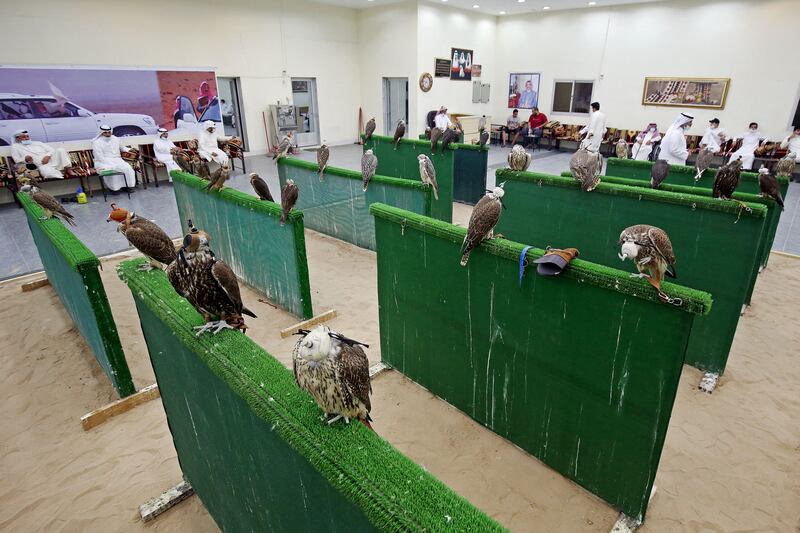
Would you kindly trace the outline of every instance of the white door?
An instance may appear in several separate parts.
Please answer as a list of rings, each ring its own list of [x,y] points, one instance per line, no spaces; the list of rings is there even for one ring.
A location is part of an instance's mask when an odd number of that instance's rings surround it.
[[[318,109],[316,87],[316,78],[291,78],[293,102],[297,127],[296,142],[299,147],[320,145],[320,140]]]
[[[407,131],[411,131],[408,128],[408,78],[383,78],[384,112],[384,126],[385,134],[390,136],[394,135],[397,123],[401,119],[405,121],[407,125]]]

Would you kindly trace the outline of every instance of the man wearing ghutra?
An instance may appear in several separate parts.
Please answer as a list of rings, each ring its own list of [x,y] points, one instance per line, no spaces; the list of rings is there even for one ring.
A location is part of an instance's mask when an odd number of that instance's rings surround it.
[[[648,160],[653,148],[653,144],[661,140],[662,136],[658,130],[656,123],[649,123],[637,136],[634,144],[632,148],[632,159],[637,160],[644,161]]]
[[[689,153],[686,144],[686,131],[691,127],[694,116],[685,113],[680,113],[669,128],[661,141],[659,159],[665,160],[670,164],[685,165]]]

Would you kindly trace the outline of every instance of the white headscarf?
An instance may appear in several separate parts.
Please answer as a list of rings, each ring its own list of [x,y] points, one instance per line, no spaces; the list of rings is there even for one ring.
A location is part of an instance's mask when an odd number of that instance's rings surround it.
[[[680,113],[676,118],[672,124],[669,129],[682,128],[686,124],[693,121],[694,117],[686,113]]]
[[[112,129],[109,125],[105,124],[101,124],[103,125],[100,125],[100,130],[99,132],[94,139],[97,139],[101,137],[104,132],[108,131],[112,131]]]
[[[210,120],[208,120],[203,123],[203,125],[205,130],[207,130],[209,128],[216,128],[216,124],[212,121]]]

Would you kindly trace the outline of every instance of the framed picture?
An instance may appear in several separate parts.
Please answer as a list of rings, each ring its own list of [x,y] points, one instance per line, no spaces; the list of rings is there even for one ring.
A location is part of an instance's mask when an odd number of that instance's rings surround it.
[[[293,93],[308,93],[308,80],[292,80],[291,84]]]
[[[540,79],[540,73],[511,73],[509,76],[508,99],[508,108],[531,109],[538,106],[539,89]]]
[[[481,77],[482,66],[478,64],[473,64],[472,67],[472,71],[471,73],[472,77],[476,78]]]
[[[443,77],[450,78],[451,59],[447,58],[435,58],[434,77]]]
[[[452,48],[451,53],[450,80],[470,81],[472,77],[473,51],[468,49]]]
[[[719,109],[724,109],[729,86],[730,78],[679,78],[657,77],[646,77],[642,97],[642,105],[689,107]]]

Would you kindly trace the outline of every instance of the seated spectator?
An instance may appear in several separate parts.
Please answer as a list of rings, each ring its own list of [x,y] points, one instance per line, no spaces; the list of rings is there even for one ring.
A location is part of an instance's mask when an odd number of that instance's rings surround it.
[[[548,120],[545,114],[539,111],[538,107],[534,107],[528,121],[528,134],[533,137],[534,146],[538,146],[543,132],[543,127],[548,121]]]
[[[14,133],[14,141],[11,148],[11,155],[15,162],[36,168],[43,179],[63,179],[62,170],[71,167],[71,161],[67,152],[61,148],[55,149],[44,143],[31,140],[28,131],[21,130]]]
[[[501,128],[501,147],[505,147],[507,136],[514,134],[511,140],[512,144],[513,144],[519,134],[520,126],[520,120],[518,116],[519,112],[518,109],[514,109],[512,113],[508,118],[505,126]]]

